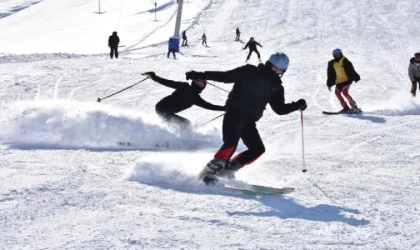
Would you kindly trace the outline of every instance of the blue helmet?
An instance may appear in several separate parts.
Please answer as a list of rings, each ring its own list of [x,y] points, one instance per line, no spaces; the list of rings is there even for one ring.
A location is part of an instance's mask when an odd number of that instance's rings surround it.
[[[289,64],[289,59],[287,55],[286,54],[277,52],[277,53],[271,55],[269,59],[272,65],[276,66],[278,68],[285,70],[288,68]]]
[[[333,56],[335,54],[342,54],[342,50],[338,48],[337,48],[333,50],[332,52]]]

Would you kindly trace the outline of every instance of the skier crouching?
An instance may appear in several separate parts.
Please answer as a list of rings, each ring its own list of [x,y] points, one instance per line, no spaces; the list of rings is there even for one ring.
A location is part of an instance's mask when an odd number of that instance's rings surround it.
[[[157,103],[155,108],[158,115],[167,122],[176,124],[180,127],[181,131],[186,131],[191,129],[191,122],[187,119],[176,114],[193,106],[196,105],[205,109],[217,111],[224,111],[226,110],[225,106],[214,105],[202,99],[200,95],[206,86],[207,82],[206,80],[198,79],[193,80],[190,85],[186,82],[177,82],[159,77],[153,72],[147,72],[142,75],[145,75],[149,78],[167,87],[175,89],[175,91],[170,95],[163,98]]]

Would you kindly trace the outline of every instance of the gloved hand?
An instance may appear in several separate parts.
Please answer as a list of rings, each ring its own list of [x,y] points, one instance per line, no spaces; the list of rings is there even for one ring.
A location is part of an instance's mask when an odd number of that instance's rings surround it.
[[[412,85],[416,84],[416,81],[412,81]]]
[[[328,90],[331,91],[332,86],[328,86]]]
[[[299,99],[296,103],[298,109],[303,111],[304,110],[307,108],[307,105],[305,100],[303,99]]]
[[[185,73],[187,81],[188,80],[192,80],[199,79],[206,80],[204,76],[204,73],[202,72],[190,71],[186,73]]]
[[[152,79],[156,76],[155,72],[151,71],[150,72],[146,72],[141,75],[145,75],[147,78]]]

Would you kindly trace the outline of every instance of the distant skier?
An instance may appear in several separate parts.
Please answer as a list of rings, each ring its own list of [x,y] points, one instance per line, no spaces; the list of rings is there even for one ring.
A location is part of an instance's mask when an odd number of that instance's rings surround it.
[[[239,28],[240,27],[236,28],[236,36],[235,41],[239,41],[240,40],[240,36],[241,32],[240,32]]]
[[[120,40],[118,36],[116,31],[114,31],[111,36],[110,36],[108,41],[108,45],[110,48],[110,57],[112,60],[115,52],[115,57],[117,60],[118,56],[118,47]]]
[[[203,33],[202,38],[202,45],[208,46],[207,45],[207,38],[205,33]]]
[[[174,59],[176,59],[175,53],[176,47],[175,41],[173,39],[169,39],[168,44],[168,50],[167,57],[168,59],[171,52],[172,52]]]
[[[248,46],[249,48],[249,53],[247,57],[246,62],[249,60],[252,53],[252,52],[256,52],[256,53],[258,57],[259,62],[261,62],[260,54],[258,50],[257,49],[257,45],[261,47],[263,47],[262,45],[255,41],[253,37],[251,37],[249,41],[247,43],[243,49],[245,50]]]
[[[353,81],[358,82],[360,78],[359,74],[355,70],[351,62],[345,57],[344,57],[341,49],[338,48],[333,50],[332,54],[334,59],[328,62],[327,77],[327,84],[329,92],[332,86],[336,85],[335,94],[339,100],[341,105],[344,108],[338,113],[357,113],[361,111],[349,93],[350,86]],[[343,97],[346,97],[351,107],[351,110]]]
[[[412,84],[411,91],[410,91],[414,98],[416,95],[417,83],[419,83],[419,92],[420,90],[420,53],[418,52],[414,54],[416,55],[410,59],[410,63],[408,69],[408,74]]]
[[[272,107],[273,111],[279,115],[284,115],[299,110],[305,110],[307,106],[305,99],[301,99],[296,102],[286,103],[281,78],[286,71],[289,65],[289,59],[287,55],[283,53],[274,53],[265,64],[260,64],[256,66],[248,64],[225,72],[217,71],[196,72],[192,71],[186,73],[186,79],[204,79],[227,83],[234,83],[233,87],[226,102],[227,110],[224,117],[223,124],[223,145],[211,160],[199,174],[199,180],[204,181],[208,185],[214,185],[217,181],[217,176],[222,177],[234,178],[235,172],[247,165],[252,163],[266,151],[256,126],[256,122],[262,117],[265,109],[268,103]],[[237,148],[240,138],[248,149],[238,154],[230,160]]]
[[[191,122],[187,119],[175,114],[193,106],[194,105],[210,110],[219,111],[225,111],[226,109],[224,106],[214,105],[203,100],[200,95],[206,86],[207,81],[202,79],[196,79],[191,81],[191,85],[186,82],[177,82],[165,79],[158,76],[153,72],[147,72],[142,75],[146,75],[149,78],[167,87],[175,89],[175,91],[170,95],[163,98],[157,103],[155,108],[158,115],[166,121],[180,126],[181,132],[191,128]]]
[[[183,38],[182,46],[187,46],[188,45],[187,42],[188,42],[186,34],[186,30],[185,29],[182,33],[182,40]]]

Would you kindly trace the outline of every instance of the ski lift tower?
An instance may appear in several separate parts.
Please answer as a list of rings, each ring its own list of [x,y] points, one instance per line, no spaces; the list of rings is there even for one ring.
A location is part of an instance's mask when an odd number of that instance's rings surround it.
[[[175,49],[175,52],[179,52],[179,48],[180,38],[179,36],[180,30],[181,21],[183,4],[183,0],[178,0],[178,8],[174,34],[171,38],[170,36],[170,42]]]

